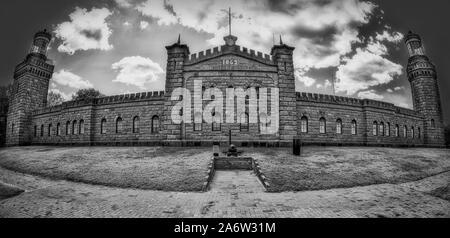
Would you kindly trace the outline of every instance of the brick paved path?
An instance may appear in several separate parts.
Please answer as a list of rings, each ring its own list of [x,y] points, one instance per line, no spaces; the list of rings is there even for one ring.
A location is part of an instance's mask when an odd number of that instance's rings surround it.
[[[427,194],[433,188],[450,183],[450,171],[421,181],[397,185],[387,184],[351,188],[316,191],[273,193],[267,193],[254,175],[245,171],[218,171],[212,185],[212,189],[205,193],[189,193],[150,191],[131,189],[123,189],[69,182],[65,181],[56,181],[13,172],[0,168],[0,181],[23,188],[26,192],[14,197],[0,201],[0,217],[450,217],[450,202]]]

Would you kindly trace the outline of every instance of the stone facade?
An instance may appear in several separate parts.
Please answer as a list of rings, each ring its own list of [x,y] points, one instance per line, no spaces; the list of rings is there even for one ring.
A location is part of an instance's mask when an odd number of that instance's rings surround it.
[[[424,142],[429,145],[442,145],[445,140],[445,129],[443,121],[443,117],[437,78],[437,73],[434,65],[425,54],[425,50],[423,46],[422,41],[419,35],[409,32],[405,40],[410,58],[409,57],[407,69],[408,78],[411,84],[413,100],[414,110],[423,115],[424,127],[425,127]]]
[[[239,146],[290,146],[293,138],[299,138],[307,144],[398,146],[444,146],[442,114],[434,67],[425,55],[411,55],[408,67],[408,75],[412,86],[414,101],[414,110],[401,108],[389,103],[336,96],[295,92],[295,84],[293,54],[294,48],[288,46],[280,40],[280,44],[273,47],[270,56],[236,45],[237,37],[231,35],[224,38],[226,44],[203,52],[190,54],[189,47],[179,41],[166,47],[168,55],[165,92],[154,92],[120,95],[82,101],[67,102],[55,107],[46,108],[44,97],[48,91],[48,82],[54,66],[47,63],[46,58],[40,58],[31,53],[24,62],[17,67],[14,85],[18,90],[13,91],[8,118],[7,141],[9,145],[38,144],[119,145],[184,145],[189,146],[212,145],[214,141],[226,144],[231,131],[233,143]],[[232,97],[235,101],[224,100],[222,105],[218,105],[211,116],[222,120],[218,123],[207,123],[203,118],[206,112],[195,107],[194,102],[199,100],[204,109],[216,101],[216,97],[243,89],[245,98]],[[261,132],[262,125],[269,115],[278,115],[279,123],[277,132],[268,134]],[[269,88],[267,113],[262,111],[254,102],[261,103],[260,92]],[[199,80],[202,84],[200,96],[194,93],[175,96],[172,91],[180,87],[189,92],[195,92]],[[44,74],[35,74],[29,69],[39,64]],[[411,39],[417,39],[412,33],[407,36],[406,44],[411,49]],[[272,101],[279,105],[279,112],[273,111],[270,107]],[[186,121],[178,122],[172,120],[174,113]],[[272,88],[278,89],[279,100],[275,100],[274,92]],[[418,70],[417,65],[425,65],[428,71]],[[229,107],[234,111],[234,115],[229,114]],[[14,123],[15,131],[10,131]],[[252,113],[253,108],[260,111]],[[30,90],[35,93],[27,94]]]
[[[7,122],[8,104],[9,106],[8,100],[8,96],[7,87],[0,87],[0,146],[4,146],[6,141],[6,134]]]
[[[54,68],[51,62],[47,60],[47,49],[52,37],[48,31],[43,31],[35,34],[32,46],[30,52],[22,63],[16,66],[14,74],[14,81],[11,89],[7,122],[6,145],[27,145],[31,143],[32,137],[32,112],[40,108],[45,108],[49,85],[49,81],[52,76]]]

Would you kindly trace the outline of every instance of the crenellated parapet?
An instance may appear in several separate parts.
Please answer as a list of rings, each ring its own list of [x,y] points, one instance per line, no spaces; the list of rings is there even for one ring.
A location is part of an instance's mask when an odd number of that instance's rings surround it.
[[[296,94],[298,102],[299,101],[315,102],[324,103],[329,103],[345,105],[354,106],[362,106],[362,101],[363,100],[354,98],[338,96],[313,93],[301,92],[297,92]]]
[[[232,46],[222,45],[224,46],[217,47],[189,55],[189,56],[186,60],[185,65],[191,65],[208,60],[219,57],[226,54],[232,54],[257,61],[264,64],[273,65],[275,64],[271,55],[260,52],[237,45]]]
[[[153,92],[147,92],[126,94],[110,96],[100,98],[71,101],[65,102],[61,104],[56,106],[39,109],[34,111],[32,115],[39,115],[56,112],[59,112],[66,109],[90,106],[96,106],[121,103],[134,102],[144,101],[151,100],[163,100],[164,95],[164,91],[155,91]]]
[[[320,103],[326,103],[340,105],[362,107],[367,107],[376,108],[384,110],[392,111],[399,114],[411,116],[416,117],[421,117],[416,111],[409,109],[396,106],[394,104],[385,102],[367,99],[360,99],[348,97],[339,96],[322,94],[301,92],[296,92],[297,101],[313,102]]]
[[[420,117],[421,119],[421,115],[417,112],[411,109],[404,108],[400,107],[395,107],[396,113],[399,114],[412,116],[416,117]]]
[[[110,104],[113,103],[121,103],[138,101],[145,100],[157,100],[161,99],[162,100],[164,95],[164,91],[156,91],[152,92],[148,92],[138,93],[126,94],[111,96],[99,98],[97,100],[96,105]]]

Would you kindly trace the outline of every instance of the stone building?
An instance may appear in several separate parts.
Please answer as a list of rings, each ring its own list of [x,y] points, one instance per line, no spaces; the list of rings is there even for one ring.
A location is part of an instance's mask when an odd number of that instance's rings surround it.
[[[294,138],[299,138],[306,144],[340,145],[413,146],[444,146],[444,129],[435,67],[426,56],[420,37],[410,32],[406,37],[406,44],[410,56],[407,71],[413,93],[414,110],[402,108],[386,102],[301,92],[295,92],[293,53],[295,49],[281,42],[274,46],[268,55],[237,45],[237,37],[230,35],[226,36],[224,45],[191,55],[188,45],[181,44],[180,37],[175,44],[166,47],[168,56],[167,62],[165,91],[128,94],[78,101],[67,102],[54,107],[46,107],[49,80],[52,76],[54,65],[47,59],[46,52],[51,36],[47,31],[36,33],[32,49],[24,61],[16,67],[7,123],[7,145],[52,144],[93,145],[179,145],[190,146],[209,145],[216,141],[226,143],[230,131],[235,144],[243,146],[289,146]],[[199,101],[204,108],[216,100],[215,95],[225,95],[236,89],[243,89],[246,95],[243,101],[224,102],[215,107],[211,116],[216,119],[211,123],[206,122],[202,113],[191,102]],[[255,101],[259,105],[264,98],[263,92],[270,89],[268,102],[278,104],[276,111],[263,111],[256,105],[257,114],[253,113]],[[202,81],[201,94],[173,96],[172,92],[178,87],[193,92],[197,81]],[[278,116],[277,132],[263,133],[263,129],[269,124],[267,118],[269,114]],[[173,120],[175,107],[181,102],[183,106],[177,116],[190,119],[179,122]],[[230,107],[235,114],[229,114]],[[277,89],[277,95],[272,89]]]
[[[0,146],[4,146],[6,141],[6,125],[8,109],[8,87],[0,87]]]

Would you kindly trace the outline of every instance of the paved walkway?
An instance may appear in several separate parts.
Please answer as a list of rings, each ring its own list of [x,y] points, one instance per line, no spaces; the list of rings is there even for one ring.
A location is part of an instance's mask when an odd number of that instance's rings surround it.
[[[362,187],[316,191],[273,193],[266,193],[256,177],[249,171],[217,171],[211,190],[205,193],[187,193],[152,191],[114,188],[62,181],[56,181],[34,176],[13,172],[0,168],[0,181],[17,186],[26,190],[20,195],[6,199],[0,201],[0,217],[450,217],[450,202],[428,194],[432,189],[450,183],[450,172],[445,173],[416,182],[397,185],[385,184]]]

